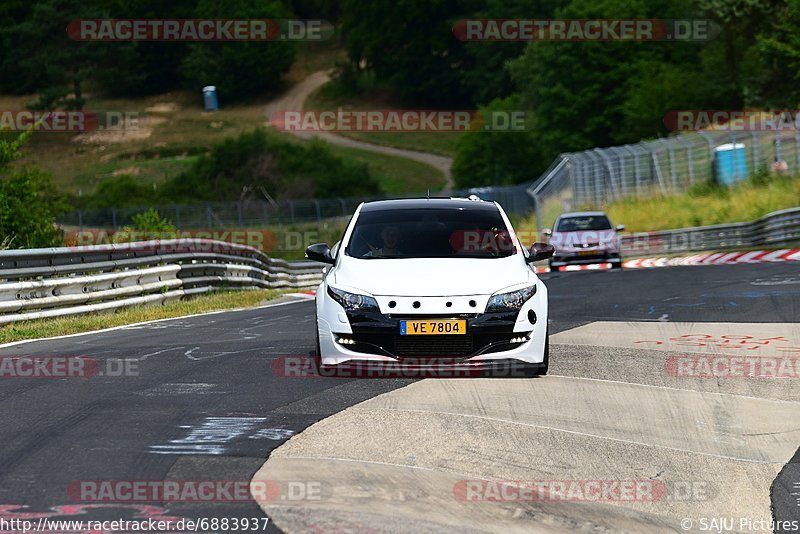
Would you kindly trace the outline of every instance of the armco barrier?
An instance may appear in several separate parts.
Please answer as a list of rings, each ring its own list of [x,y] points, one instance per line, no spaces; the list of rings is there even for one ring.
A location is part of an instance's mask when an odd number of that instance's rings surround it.
[[[218,287],[296,289],[313,288],[321,282],[323,264],[315,262],[291,262],[270,258],[254,247],[198,238],[90,246],[12,250],[0,251],[0,324],[32,319],[66,316],[151,303],[163,303],[206,292]]]
[[[650,232],[635,233],[623,235],[621,239],[623,254],[629,256],[644,255],[654,253],[695,252],[712,250],[741,249],[760,247],[776,247],[800,243],[800,208],[791,208],[771,213],[755,221]]]

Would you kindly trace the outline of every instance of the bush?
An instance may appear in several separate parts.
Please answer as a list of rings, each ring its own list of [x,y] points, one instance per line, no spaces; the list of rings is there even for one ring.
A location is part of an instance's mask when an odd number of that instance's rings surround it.
[[[86,207],[92,208],[111,207],[117,208],[142,206],[153,204],[157,199],[156,192],[153,187],[143,183],[128,175],[124,175],[104,180],[98,187],[94,194],[88,197],[85,203]]]
[[[151,208],[147,211],[136,215],[132,217],[134,224],[133,229],[137,231],[152,232],[176,232],[177,230],[170,220],[161,217],[159,213],[155,209]]]
[[[63,245],[63,234],[54,224],[55,217],[67,211],[68,207],[63,198],[55,189],[49,175],[35,167],[14,168],[13,163],[19,156],[19,150],[24,142],[31,136],[28,132],[10,141],[0,139],[0,242],[4,248],[33,248]]]
[[[323,142],[315,140],[308,144],[297,143],[266,132],[261,128],[234,138],[227,139],[218,145],[207,155],[200,157],[190,169],[166,183],[161,190],[161,200],[169,202],[242,200],[253,197],[263,199],[266,193],[277,199],[346,196],[375,195],[381,193],[379,185],[364,164],[348,161],[334,155]]]
[[[157,210],[151,208],[145,212],[137,214],[132,217],[133,221],[133,226],[126,226],[114,235],[114,241],[118,243],[157,239],[173,239],[178,237],[178,231],[171,221],[165,218],[161,217]]]

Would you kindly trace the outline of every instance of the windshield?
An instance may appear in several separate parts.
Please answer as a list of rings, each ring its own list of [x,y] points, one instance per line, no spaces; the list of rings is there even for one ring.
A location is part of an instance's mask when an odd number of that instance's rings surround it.
[[[482,258],[505,257],[515,254],[516,249],[499,211],[482,209],[404,209],[367,212],[360,214],[345,252],[349,256],[365,259],[398,258],[477,257]]]
[[[590,216],[585,216],[562,218],[558,223],[556,230],[558,232],[568,232],[594,230],[611,230],[611,223],[605,215],[592,215]]]

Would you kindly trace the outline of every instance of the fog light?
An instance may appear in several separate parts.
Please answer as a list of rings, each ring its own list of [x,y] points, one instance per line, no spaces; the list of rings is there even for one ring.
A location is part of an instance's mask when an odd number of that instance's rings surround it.
[[[537,320],[537,317],[534,311],[533,310],[529,310],[528,313],[528,320],[531,324],[535,324]]]
[[[338,337],[336,339],[337,343],[344,345],[353,345],[357,342],[354,340],[350,338]]]
[[[509,342],[517,344],[518,343],[524,343],[528,341],[530,339],[526,336],[519,336],[521,337],[517,337],[511,338]]]

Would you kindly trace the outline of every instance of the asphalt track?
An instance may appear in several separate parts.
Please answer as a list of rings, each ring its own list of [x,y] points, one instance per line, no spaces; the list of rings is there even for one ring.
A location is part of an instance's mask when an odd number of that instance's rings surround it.
[[[669,338],[701,331],[717,337],[729,333],[783,338],[800,347],[800,273],[797,262],[544,274],[550,292],[551,376],[536,379],[401,380],[304,379],[276,376],[270,363],[277,358],[313,353],[313,303],[306,301],[163,321],[99,333],[25,343],[0,349],[0,356],[81,356],[96,359],[101,370],[119,359],[135,361],[132,375],[79,378],[0,378],[0,518],[43,516],[66,519],[263,517],[262,507],[285,531],[393,531],[488,530],[681,531],[677,517],[736,517],[771,514],[777,520],[800,520],[795,484],[800,483],[800,397],[796,379],[685,379],[665,374],[664,360],[692,349],[667,343]],[[464,480],[573,480],[613,479],[662,480],[672,492],[676,483],[702,485],[702,496],[645,503],[466,503],[454,496],[454,486]],[[249,501],[202,503],[146,502],[82,504],[70,490],[79,481],[248,480],[260,477],[285,484],[300,480],[320,482],[325,499]],[[777,354],[774,345],[759,349],[761,355]]]

